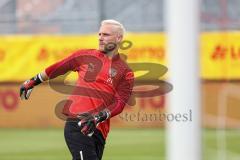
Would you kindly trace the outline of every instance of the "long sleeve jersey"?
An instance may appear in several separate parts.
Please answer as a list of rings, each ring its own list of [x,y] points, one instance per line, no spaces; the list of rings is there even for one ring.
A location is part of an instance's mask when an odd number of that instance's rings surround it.
[[[49,78],[51,79],[64,74],[70,71],[74,71],[78,73],[78,78],[72,92],[68,98],[68,103],[66,103],[63,112],[65,115],[72,116],[83,113],[88,112],[96,113],[104,109],[108,109],[110,112],[112,117],[121,113],[130,96],[131,95],[134,81],[134,75],[132,71],[124,61],[120,58],[119,54],[116,55],[111,59],[102,52],[98,50],[92,49],[86,50],[79,50],[75,52],[66,58],[46,68],[45,71]],[[97,127],[102,133],[105,139],[107,137],[110,127],[110,118],[102,123],[100,123]]]

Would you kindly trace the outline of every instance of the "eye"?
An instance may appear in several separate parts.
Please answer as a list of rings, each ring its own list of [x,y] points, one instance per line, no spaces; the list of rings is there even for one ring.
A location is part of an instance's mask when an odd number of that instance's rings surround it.
[[[108,33],[104,34],[107,36],[111,36],[112,35]]]
[[[99,36],[105,36],[103,37],[111,36],[111,34],[107,33],[98,33]]]

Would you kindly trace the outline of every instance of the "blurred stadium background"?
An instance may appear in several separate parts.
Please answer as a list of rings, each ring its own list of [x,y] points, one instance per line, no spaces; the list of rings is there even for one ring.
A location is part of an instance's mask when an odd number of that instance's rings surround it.
[[[57,103],[68,96],[55,91],[47,85],[42,85],[35,88],[29,101],[21,101],[18,97],[18,90],[20,83],[36,74],[52,63],[64,57],[72,51],[81,48],[97,48],[97,35],[99,24],[103,19],[115,19],[123,23],[128,31],[126,39],[133,42],[133,46],[129,49],[121,51],[128,56],[128,63],[140,63],[147,62],[163,64],[167,66],[165,47],[164,6],[163,0],[138,0],[134,1],[128,0],[87,0],[0,0],[0,7],[0,100],[0,160],[30,160],[34,159],[59,160],[70,159],[70,155],[64,142],[63,133],[63,121],[57,118],[54,110]],[[240,156],[240,86],[240,47],[239,43],[240,37],[239,27],[240,29],[240,0],[201,0],[201,11],[200,60],[201,68],[201,90],[203,146],[203,160],[238,160]],[[114,119],[112,125],[113,129],[109,135],[103,159],[123,159],[138,160],[142,159],[155,160],[165,160],[165,123],[156,117],[165,112],[167,107],[166,103],[167,93],[166,95],[147,98],[136,97],[137,104],[132,107],[127,107],[122,114]],[[158,83],[152,76],[138,81],[139,85]],[[74,80],[74,75],[69,77],[70,82]]]

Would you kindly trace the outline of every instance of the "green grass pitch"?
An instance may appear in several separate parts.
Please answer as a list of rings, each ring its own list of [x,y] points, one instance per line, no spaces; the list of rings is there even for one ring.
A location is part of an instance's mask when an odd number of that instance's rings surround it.
[[[63,129],[0,129],[0,160],[71,160],[70,154],[65,144],[63,134]],[[113,129],[109,135],[105,148],[103,160],[125,160],[123,159],[132,160],[165,160],[165,131],[161,129]],[[219,147],[217,141],[216,130],[203,130],[203,160],[217,160],[219,151],[218,152]],[[227,160],[235,160],[240,159],[240,130],[227,130],[225,135],[227,149],[223,152],[226,154]]]

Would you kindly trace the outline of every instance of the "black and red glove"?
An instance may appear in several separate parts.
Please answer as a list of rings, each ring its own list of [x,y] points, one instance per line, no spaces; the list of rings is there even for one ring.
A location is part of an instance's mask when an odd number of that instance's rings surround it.
[[[81,129],[81,131],[84,135],[91,136],[94,134],[94,130],[95,131],[98,124],[104,121],[110,117],[110,112],[107,110],[105,110],[98,113],[99,114],[94,115],[90,113],[84,113],[77,116],[78,117],[80,121],[79,120],[78,125]]]
[[[26,81],[21,85],[20,90],[20,95],[21,99],[26,99],[26,101],[29,97],[32,91],[32,90],[34,87],[35,86],[41,83],[42,83],[42,79],[40,73],[38,74],[34,77],[29,80]]]

